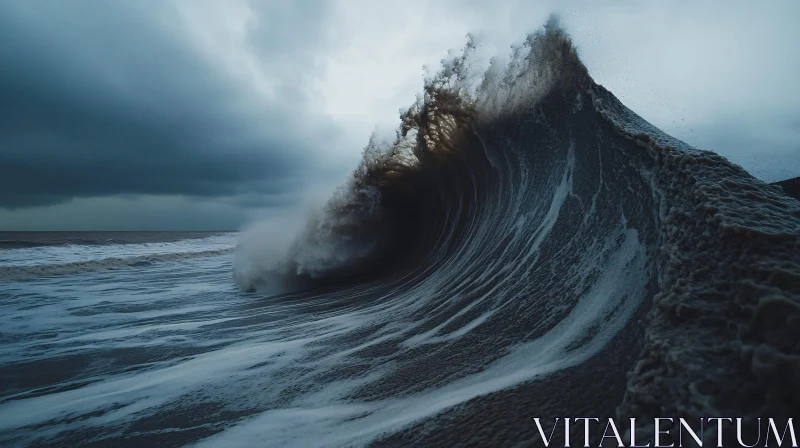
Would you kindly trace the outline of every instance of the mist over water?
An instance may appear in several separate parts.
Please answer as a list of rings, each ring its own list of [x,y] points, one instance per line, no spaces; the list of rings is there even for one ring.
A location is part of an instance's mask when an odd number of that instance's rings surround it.
[[[500,446],[531,443],[539,437],[532,420],[567,416],[627,417],[790,416],[800,405],[792,391],[792,374],[800,365],[792,335],[800,312],[800,203],[713,153],[695,149],[655,129],[591,79],[564,30],[553,19],[502,58],[481,65],[480,44],[470,38],[462,53],[446,60],[402,118],[395,141],[370,140],[354,173],[327,202],[257,224],[238,235],[235,250],[229,236],[177,242],[168,250],[142,245],[117,258],[158,257],[147,264],[66,272],[17,272],[0,284],[3,382],[0,398],[0,441],[8,445],[169,446],[408,446],[481,444]],[[24,269],[22,248],[0,253],[1,269]],[[108,263],[86,252],[80,263]]]

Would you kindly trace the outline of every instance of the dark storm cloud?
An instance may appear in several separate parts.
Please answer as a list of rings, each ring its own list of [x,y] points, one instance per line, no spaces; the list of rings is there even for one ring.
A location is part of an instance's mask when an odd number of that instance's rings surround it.
[[[258,94],[250,84],[231,75],[230,68],[208,56],[189,36],[176,5],[162,1],[106,2],[89,0],[72,2],[3,1],[0,8],[0,209],[61,203],[72,198],[133,194],[165,194],[210,197],[245,195],[277,195],[297,188],[314,157],[313,152],[335,133],[334,128],[308,110],[311,106],[301,88],[306,75],[315,68],[314,48],[321,46],[320,22],[325,10],[317,2],[287,3],[276,9],[266,2],[252,6],[258,20],[247,29],[246,42],[266,70],[275,92],[269,97]]]

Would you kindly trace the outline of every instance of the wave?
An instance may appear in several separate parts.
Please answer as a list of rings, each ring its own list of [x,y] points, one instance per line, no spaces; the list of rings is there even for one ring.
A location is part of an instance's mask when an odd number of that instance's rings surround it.
[[[44,277],[70,275],[88,272],[123,269],[146,266],[156,263],[168,261],[175,261],[222,255],[230,253],[235,249],[221,249],[190,252],[152,254],[121,258],[109,258],[65,263],[45,264],[26,266],[0,266],[0,280],[7,281],[16,281]]]
[[[124,241],[125,240],[105,239],[98,240],[94,239],[70,238],[61,240],[36,240],[16,239],[0,240],[0,249],[15,249],[60,246],[91,245],[103,245],[126,244],[135,244],[134,242]]]
[[[15,232],[9,231],[0,231],[0,250],[57,246],[100,246],[174,242],[183,240],[207,238],[224,234],[227,232],[191,232],[157,231],[61,231],[51,232],[45,231],[37,232],[19,231]]]
[[[423,93],[404,113],[394,142],[371,139],[353,176],[275,258],[263,265],[247,255],[246,241],[237,251],[234,278],[241,287],[252,291],[280,281],[296,289],[361,284],[383,285],[392,297],[405,297],[410,303],[390,307],[393,313],[407,312],[415,332],[404,344],[434,344],[437,350],[416,355],[413,365],[437,365],[435,374],[422,375],[408,368],[361,397],[397,394],[397,384],[419,383],[414,389],[455,382],[468,371],[486,369],[513,353],[540,367],[505,366],[514,375],[487,379],[481,395],[585,363],[602,352],[610,361],[594,360],[595,371],[624,386],[611,407],[616,417],[650,420],[662,416],[787,416],[800,407],[795,373],[800,367],[797,326],[800,321],[800,202],[782,194],[713,152],[700,150],[667,135],[624,106],[613,94],[592,80],[565,31],[553,20],[513,49],[509,63],[493,59],[486,70],[475,70],[477,42],[470,40],[461,54],[443,62],[441,72],[426,80]],[[566,416],[560,405],[544,402],[534,415]],[[609,406],[593,414],[593,404],[583,403],[580,414],[601,415]],[[625,334],[615,347],[621,354],[602,350]]]
[[[24,240],[13,240],[0,240],[0,249],[6,249],[29,248],[45,246],[60,245],[64,243],[55,243],[43,242]]]

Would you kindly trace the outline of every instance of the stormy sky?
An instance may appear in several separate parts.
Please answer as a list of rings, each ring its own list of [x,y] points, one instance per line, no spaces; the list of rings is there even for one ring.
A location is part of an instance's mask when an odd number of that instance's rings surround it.
[[[570,2],[544,1],[369,1],[143,0],[125,3],[96,0],[39,1],[3,0],[0,9],[0,230],[95,229],[234,229],[257,217],[278,214],[311,196],[325,194],[353,168],[372,129],[391,129],[397,122],[397,109],[409,105],[422,84],[423,64],[433,68],[449,49],[460,48],[468,31],[505,53],[509,45],[543,24],[551,13],[558,13],[595,80],[612,90],[623,102],[660,128],[701,148],[717,151],[763,180],[773,181],[800,175],[800,85],[794,79],[800,71],[800,2],[789,0],[767,2],[612,1]]]

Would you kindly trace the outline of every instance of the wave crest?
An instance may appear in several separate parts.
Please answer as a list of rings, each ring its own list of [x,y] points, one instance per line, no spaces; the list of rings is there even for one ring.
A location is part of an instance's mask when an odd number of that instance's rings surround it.
[[[321,209],[310,212],[301,231],[289,237],[293,242],[288,247],[280,244],[261,245],[258,250],[276,252],[266,257],[255,255],[247,243],[241,244],[234,270],[234,279],[242,289],[253,290],[271,283],[296,287],[318,285],[323,278],[331,276],[336,283],[344,277],[362,278],[366,272],[373,273],[408,259],[411,253],[419,254],[419,240],[426,241],[429,230],[419,227],[436,226],[436,218],[425,214],[431,209],[430,201],[443,201],[441,185],[454,181],[453,164],[471,164],[475,150],[482,152],[474,130],[475,122],[488,123],[515,114],[532,105],[556,86],[588,75],[565,31],[559,26],[557,18],[553,15],[543,30],[530,34],[523,43],[512,48],[511,63],[504,64],[493,58],[485,70],[475,57],[480,43],[471,35],[461,53],[442,61],[440,71],[425,80],[422,92],[411,106],[399,113],[401,122],[393,142],[381,141],[373,134],[363,151],[361,160],[351,177]],[[250,231],[250,240],[270,238],[269,234],[285,235],[268,224]]]

